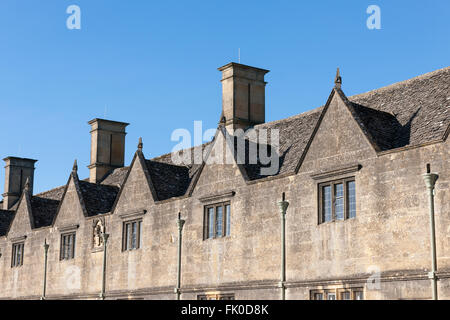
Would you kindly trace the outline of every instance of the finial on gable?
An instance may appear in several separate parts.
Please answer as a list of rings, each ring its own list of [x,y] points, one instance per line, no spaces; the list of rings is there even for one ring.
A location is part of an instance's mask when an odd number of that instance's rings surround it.
[[[29,191],[30,193],[30,179],[31,178],[27,177],[24,187],[23,191],[28,193]]]
[[[340,71],[338,67],[337,69],[335,81],[335,88],[340,89],[341,89],[342,81],[342,79],[340,75]]]
[[[73,173],[77,173],[78,168],[77,161],[75,158],[72,170]]]
[[[142,151],[143,147],[142,137],[139,138],[138,146],[137,147],[139,151]]]

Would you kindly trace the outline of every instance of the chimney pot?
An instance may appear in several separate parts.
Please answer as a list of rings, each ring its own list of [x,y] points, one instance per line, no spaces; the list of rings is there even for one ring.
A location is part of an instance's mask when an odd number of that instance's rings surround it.
[[[268,70],[257,68],[232,62],[218,69],[222,74],[222,114],[225,121],[225,127],[232,133],[237,129],[246,129],[255,125],[260,124],[265,122],[265,89],[266,83],[264,79],[265,74],[269,72]]]
[[[127,123],[95,118],[87,123],[91,125],[91,159],[89,167],[90,171],[90,182],[94,183],[98,183],[110,170],[124,166],[125,142],[125,129],[129,124]]]
[[[2,160],[6,162],[5,169],[5,185],[3,197],[3,209],[8,210],[18,201],[24,189],[28,184],[28,191],[32,196],[33,192],[34,172],[35,168],[34,165],[38,160],[24,158],[14,157],[8,157]]]

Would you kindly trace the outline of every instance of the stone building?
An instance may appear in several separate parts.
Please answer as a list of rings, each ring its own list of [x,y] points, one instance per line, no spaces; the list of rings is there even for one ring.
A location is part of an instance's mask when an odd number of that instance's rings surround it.
[[[33,195],[34,160],[14,157],[5,158],[5,187],[0,213],[0,299],[79,299],[176,299],[178,290],[178,213],[185,222],[182,232],[180,286],[181,299],[280,299],[283,291],[287,299],[431,299],[432,293],[429,196],[424,180],[428,165],[439,176],[434,192],[438,298],[450,299],[450,143],[448,137],[450,125],[450,67],[362,94],[346,97],[341,88],[342,80],[338,72],[331,93],[322,107],[279,121],[265,123],[265,70],[234,63],[221,67],[223,89],[222,112],[216,134],[211,142],[191,149],[147,160],[141,140],[129,166],[124,166],[125,139],[127,123],[98,119],[91,120],[91,146],[90,177],[83,180],[78,177],[76,161],[68,176],[67,185]],[[249,129],[263,133],[264,129],[279,133],[279,143],[272,135],[267,141],[241,134],[238,129]],[[283,194],[288,202],[284,242],[279,204]],[[270,163],[260,157],[250,162],[251,147],[270,153]],[[230,162],[208,161],[213,157],[220,158],[225,148],[232,156]],[[176,163],[173,158],[191,157],[191,163]],[[263,173],[272,163],[277,163],[275,172]],[[285,243],[285,270],[282,261],[282,243]],[[244,158],[236,151],[242,141]],[[109,235],[105,249],[105,234]],[[48,244],[47,256],[43,245]]]

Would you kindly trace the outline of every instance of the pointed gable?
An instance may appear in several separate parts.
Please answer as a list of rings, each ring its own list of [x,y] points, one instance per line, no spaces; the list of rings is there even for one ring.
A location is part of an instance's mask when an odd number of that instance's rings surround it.
[[[354,110],[350,108],[343,93],[340,89],[334,89],[334,93],[332,93],[326,105],[323,109],[316,130],[311,139],[311,144],[306,155],[308,160],[317,159],[327,159],[327,161],[332,161],[333,157],[338,155],[349,154],[348,158],[354,158],[356,153],[364,150],[368,152],[375,153],[378,147],[371,139],[362,123],[358,123]]]
[[[125,210],[128,211],[134,209],[141,209],[141,204],[142,200],[152,201],[156,201],[156,196],[154,188],[149,175],[147,166],[142,151],[137,150],[123,180],[123,182],[117,195],[111,210],[113,212]],[[136,205],[140,207],[135,207]]]
[[[193,193],[205,194],[217,189],[229,189],[231,185],[236,188],[239,184],[244,184],[246,180],[248,180],[245,169],[242,164],[238,164],[236,157],[233,157],[233,141],[231,145],[224,135],[225,129],[219,127],[213,140],[213,141],[205,151],[204,156],[204,161],[200,169],[194,186]]]
[[[59,225],[65,222],[69,221],[74,223],[78,222],[80,218],[87,216],[84,203],[82,198],[78,179],[76,174],[72,172],[69,177],[67,184],[64,188],[64,192],[55,216],[53,220],[53,225]]]
[[[17,209],[16,209],[12,220],[6,234],[8,237],[20,235],[20,236],[27,233],[33,229],[34,225],[34,221],[31,210],[30,197],[26,192],[23,192],[17,204]]]
[[[78,178],[76,161],[74,167],[69,177],[68,183],[64,188],[63,195],[57,210],[57,215],[61,215],[61,211],[67,211],[64,207],[69,206],[68,212],[69,211],[75,211],[77,207],[84,217],[88,217],[111,212],[114,203],[119,192],[119,186],[114,186],[91,183],[87,181],[80,181]],[[54,221],[58,219],[63,219],[55,216]]]

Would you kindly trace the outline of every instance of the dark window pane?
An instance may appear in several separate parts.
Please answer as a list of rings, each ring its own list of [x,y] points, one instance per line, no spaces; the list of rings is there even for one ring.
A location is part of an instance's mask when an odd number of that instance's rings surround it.
[[[142,222],[140,220],[138,223],[138,228],[137,235],[138,239],[137,244],[137,248],[140,248],[141,246],[141,226]]]
[[[208,238],[213,238],[214,236],[214,208],[208,208]]]
[[[222,206],[218,206],[217,208],[216,206],[216,237],[220,237],[223,236],[223,208]]]
[[[12,245],[12,259],[11,266],[13,267],[17,267],[23,265],[24,243],[17,243]]]
[[[336,219],[339,220],[343,220],[344,218],[344,191],[343,184],[336,184],[335,187],[335,209]]]
[[[321,293],[315,293],[314,296],[314,300],[323,300],[323,294]]]
[[[341,300],[351,300],[351,296],[350,292],[341,292]]]
[[[355,299],[356,300],[364,300],[364,296],[362,291],[356,291],[355,293],[354,291]]]
[[[231,217],[230,216],[231,214],[230,209],[230,205],[227,205],[225,206],[226,210],[226,234],[227,236],[230,235],[230,227],[231,223],[230,221]]]
[[[331,186],[324,186],[322,189],[322,196],[323,214],[322,212],[323,218],[323,222],[326,222],[331,221],[332,217],[332,203],[331,190]]]
[[[134,222],[132,224],[132,236],[131,249],[135,249],[136,248],[137,240],[137,224],[138,223]]]
[[[334,293],[327,293],[327,300],[336,300],[336,294]]]
[[[356,200],[355,185],[355,181],[351,181],[347,183],[347,192],[348,202],[349,218],[353,218],[356,217]]]
[[[60,256],[61,260],[65,260],[72,259],[74,258],[75,242],[75,234],[66,234],[61,236],[61,251]]]
[[[132,229],[131,223],[128,223],[127,226],[127,250],[130,250],[131,248],[131,240],[132,236],[130,235],[132,234],[131,227]]]
[[[139,219],[138,221],[134,221],[128,222],[124,224],[123,243],[123,250],[131,250],[140,248],[141,236],[141,222]]]

